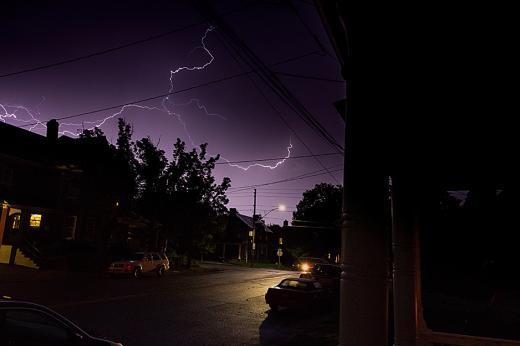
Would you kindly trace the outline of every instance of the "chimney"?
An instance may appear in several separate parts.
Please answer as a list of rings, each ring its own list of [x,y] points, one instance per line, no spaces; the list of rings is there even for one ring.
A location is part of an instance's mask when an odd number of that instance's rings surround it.
[[[230,208],[229,212],[231,216],[232,215],[236,215],[238,213],[236,208]]]
[[[50,143],[56,143],[58,138],[58,135],[59,125],[57,121],[58,120],[52,119],[47,122],[47,138]]]

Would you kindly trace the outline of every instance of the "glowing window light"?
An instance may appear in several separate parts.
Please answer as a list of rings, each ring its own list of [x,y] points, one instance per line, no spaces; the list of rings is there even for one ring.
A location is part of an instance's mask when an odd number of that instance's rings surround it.
[[[20,225],[21,219],[20,214],[17,214],[13,216],[12,230],[13,229],[20,229]]]
[[[36,228],[40,227],[42,216],[41,214],[31,214],[30,221],[29,223],[30,227]]]

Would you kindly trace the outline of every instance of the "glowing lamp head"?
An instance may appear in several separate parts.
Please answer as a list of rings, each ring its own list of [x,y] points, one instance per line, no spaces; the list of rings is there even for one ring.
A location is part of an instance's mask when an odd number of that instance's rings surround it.
[[[280,204],[278,208],[279,211],[286,211],[286,206],[282,204]]]
[[[310,268],[309,264],[307,263],[303,263],[301,266],[301,270],[305,272],[308,272]]]

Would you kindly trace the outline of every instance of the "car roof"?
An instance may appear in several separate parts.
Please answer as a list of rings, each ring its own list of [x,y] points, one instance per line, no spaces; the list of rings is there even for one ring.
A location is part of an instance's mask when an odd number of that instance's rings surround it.
[[[0,309],[11,308],[31,309],[38,310],[42,311],[53,316],[57,318],[61,321],[67,324],[71,327],[76,329],[88,335],[89,334],[84,331],[78,326],[67,318],[62,315],[43,305],[26,301],[13,300],[7,299],[0,299]]]
[[[289,278],[282,280],[282,282],[285,281],[296,281],[303,282],[307,283],[316,281],[315,279],[311,278]]]

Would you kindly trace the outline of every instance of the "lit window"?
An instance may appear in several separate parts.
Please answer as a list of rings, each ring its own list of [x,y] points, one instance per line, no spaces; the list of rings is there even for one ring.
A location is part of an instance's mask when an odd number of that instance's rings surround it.
[[[30,221],[30,227],[32,227],[36,228],[40,227],[42,216],[41,214],[31,214]]]
[[[20,227],[20,221],[21,219],[20,214],[17,214],[13,216],[12,229],[19,229]]]

